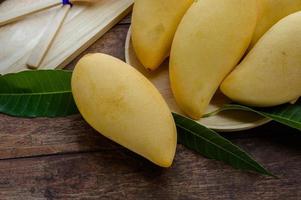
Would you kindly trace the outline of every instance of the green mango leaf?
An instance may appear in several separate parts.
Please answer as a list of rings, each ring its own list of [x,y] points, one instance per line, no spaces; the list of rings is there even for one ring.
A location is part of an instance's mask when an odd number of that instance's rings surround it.
[[[215,132],[203,126],[192,120],[177,114],[173,113],[173,116],[175,120],[178,131],[178,143],[182,144],[188,148],[193,150],[203,155],[208,158],[217,160],[222,161],[232,166],[237,169],[257,172],[264,175],[273,176],[270,172],[268,172],[265,168],[255,161],[252,157],[237,146],[232,143]]]
[[[224,106],[218,110],[208,114],[203,117],[208,117],[223,111],[230,110],[240,110],[253,112],[258,114],[262,116],[283,124],[290,127],[294,128],[298,130],[301,130],[301,99],[294,104],[287,104],[274,107],[266,108],[254,108],[241,105],[233,104],[229,104]]]
[[[71,71],[55,70],[37,70],[35,71],[28,71],[0,76],[0,112],[8,115],[22,117],[60,117],[78,113],[71,91],[71,79],[72,73]]]

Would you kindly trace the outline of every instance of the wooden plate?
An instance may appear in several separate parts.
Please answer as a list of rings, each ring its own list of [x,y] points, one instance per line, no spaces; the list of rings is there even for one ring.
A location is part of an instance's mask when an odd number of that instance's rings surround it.
[[[240,111],[226,111],[210,117],[198,120],[197,122],[207,127],[215,130],[221,132],[229,132],[245,130],[257,127],[264,124],[268,123],[270,120],[262,117],[256,114],[250,112]],[[171,91],[169,81],[168,65],[168,61],[162,64],[158,70],[154,72],[150,72],[146,70],[138,60],[135,54],[131,41],[131,31],[129,30],[126,41],[125,50],[125,57],[127,63],[134,67],[148,78],[157,88],[164,97],[172,112],[175,112],[183,115],[183,114],[176,104]],[[217,93],[211,102],[207,110],[207,113],[211,112],[216,110],[226,103],[230,103],[230,100],[223,95],[219,92]]]

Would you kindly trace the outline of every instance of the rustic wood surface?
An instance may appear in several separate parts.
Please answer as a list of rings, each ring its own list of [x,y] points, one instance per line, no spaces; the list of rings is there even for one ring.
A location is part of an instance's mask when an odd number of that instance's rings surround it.
[[[22,119],[0,115],[0,200],[13,199],[19,200],[36,199],[172,199],[221,199],[250,199],[254,200],[277,199],[301,199],[301,134],[297,131],[272,122],[256,129],[230,134],[223,135],[249,152],[279,178],[277,179],[240,171],[217,161],[209,160],[179,145],[173,166],[169,169],[162,169],[103,137],[84,122],[81,116],[77,115],[64,118],[50,119],[41,118],[37,119]],[[130,24],[130,18],[127,17],[70,64],[67,68],[72,69],[80,57],[87,53],[102,52],[124,59],[124,45],[126,34]]]

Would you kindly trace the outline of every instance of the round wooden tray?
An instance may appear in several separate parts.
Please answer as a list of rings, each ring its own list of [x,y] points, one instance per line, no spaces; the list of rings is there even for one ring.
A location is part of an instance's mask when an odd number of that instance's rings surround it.
[[[269,122],[270,120],[262,117],[256,114],[250,112],[240,111],[226,111],[216,115],[198,120],[197,122],[207,127],[215,130],[221,132],[231,132],[245,130],[253,128],[260,126]],[[184,115],[178,107],[172,94],[169,82],[168,63],[167,59],[158,70],[154,72],[150,72],[146,70],[139,61],[136,56],[131,42],[131,30],[130,28],[127,37],[125,47],[125,58],[127,63],[134,67],[144,75],[155,85],[166,101],[170,108],[172,112],[175,112]],[[211,102],[207,110],[207,113],[211,112],[216,110],[226,103],[232,102],[219,92],[217,93]]]

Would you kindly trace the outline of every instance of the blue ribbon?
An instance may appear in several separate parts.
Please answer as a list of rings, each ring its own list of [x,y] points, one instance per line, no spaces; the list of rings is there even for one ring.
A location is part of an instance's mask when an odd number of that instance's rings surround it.
[[[68,5],[73,6],[71,2],[69,1],[71,0],[62,0],[62,4],[64,5]]]

